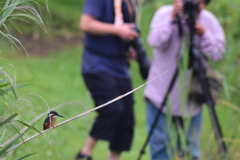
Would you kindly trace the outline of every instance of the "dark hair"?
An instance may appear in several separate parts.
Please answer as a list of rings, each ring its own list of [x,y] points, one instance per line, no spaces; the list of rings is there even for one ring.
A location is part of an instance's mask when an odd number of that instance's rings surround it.
[[[208,5],[211,1],[212,0],[204,0],[205,5]]]

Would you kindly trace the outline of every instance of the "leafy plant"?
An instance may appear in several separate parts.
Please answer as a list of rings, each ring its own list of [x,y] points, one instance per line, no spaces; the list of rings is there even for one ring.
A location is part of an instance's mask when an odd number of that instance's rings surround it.
[[[18,133],[18,135],[10,141],[8,141],[5,145],[1,146],[0,153],[0,157],[4,159],[12,154],[7,154],[7,150],[13,146],[20,139],[24,136],[29,129],[39,132],[35,127],[24,122],[16,111],[15,108],[19,109],[17,111],[20,112],[23,106],[30,105],[29,101],[24,100],[18,97],[17,88],[24,86],[16,86],[16,75],[15,68],[11,65],[7,66],[0,66],[0,104],[1,108],[0,131],[0,140],[2,144],[10,138],[13,134]],[[12,44],[18,48],[18,44],[24,48],[19,40],[10,34],[8,30],[8,26],[6,25],[6,21],[10,21],[17,30],[21,33],[17,26],[14,24],[13,20],[16,19],[27,22],[31,20],[38,24],[42,29],[46,31],[46,29],[40,15],[33,5],[34,4],[38,4],[34,1],[16,0],[8,0],[0,3],[0,30],[0,34],[2,37],[1,39],[5,38],[9,40],[11,44]],[[36,153],[31,153],[17,159],[23,159],[32,155]],[[24,126],[28,128],[26,131],[22,132],[20,131],[22,127],[20,126]],[[21,102],[26,101],[23,103]]]
[[[8,27],[6,24],[7,21],[11,21],[9,22],[22,34],[21,30],[15,25],[14,20],[18,20],[29,23],[29,20],[31,20],[36,23],[46,32],[48,32],[47,31],[41,17],[38,12],[33,5],[34,4],[38,5],[38,3],[36,1],[32,0],[28,1],[24,0],[6,0],[6,2],[4,2],[0,3],[0,10],[1,8],[0,15],[0,30],[0,35],[2,35],[2,38],[5,38],[9,40],[13,45],[19,49],[18,46],[19,45],[23,47],[24,48],[19,40],[10,34],[9,33]],[[1,31],[4,29],[6,31]]]
[[[9,156],[6,152],[9,148],[13,146],[29,129],[33,129],[37,131],[33,126],[29,125],[20,119],[18,117],[18,113],[15,112],[13,108],[16,105],[18,105],[18,103],[21,99],[18,98],[16,89],[17,87],[15,83],[14,75],[12,78],[12,75],[8,73],[9,70],[4,67],[0,67],[0,98],[1,114],[2,112],[0,123],[0,136],[1,144],[13,134],[11,133],[18,133],[18,136],[16,137],[11,141],[10,141],[5,145],[1,146],[0,155],[1,159],[2,158]],[[19,123],[20,124],[29,128],[26,132],[20,133]],[[24,158],[23,156],[22,159]]]

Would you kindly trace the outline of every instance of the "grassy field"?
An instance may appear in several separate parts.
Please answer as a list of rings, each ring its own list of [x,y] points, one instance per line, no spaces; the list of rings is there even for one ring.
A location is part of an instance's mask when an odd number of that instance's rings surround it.
[[[51,108],[61,105],[62,106],[56,110],[66,118],[58,118],[57,123],[61,122],[86,111],[92,108],[93,104],[90,96],[79,73],[80,73],[82,46],[80,45],[70,48],[60,48],[53,51],[48,56],[38,57],[29,57],[23,56],[11,49],[10,46],[4,43],[0,43],[1,50],[0,57],[5,58],[0,60],[0,65],[12,69],[8,64],[12,64],[15,67],[17,79],[17,84],[31,84],[28,86],[18,89],[18,94],[22,101],[21,108],[13,108],[11,109],[19,113],[23,120],[29,122],[37,116]],[[239,144],[240,146],[240,115],[239,106],[240,102],[239,98],[240,94],[239,90],[240,86],[238,82],[240,69],[239,64],[239,46],[227,28],[226,28],[228,43],[227,52],[223,61],[211,64],[216,68],[222,72],[225,76],[225,92],[222,93],[219,104],[216,107],[217,112],[224,136],[229,148],[229,151],[226,160],[235,160],[240,159]],[[74,120],[28,142],[20,147],[15,151],[10,159],[19,157],[28,153],[36,152],[38,153],[27,159],[46,160],[71,160],[84,144],[90,128],[96,114],[91,113],[83,117]],[[143,88],[134,93],[135,101],[135,112],[136,120],[135,133],[132,150],[122,155],[122,160],[132,160],[137,159],[140,150],[147,135],[145,121],[145,105],[143,97]],[[203,107],[203,126],[201,140],[201,146],[202,160],[219,160],[219,155],[217,149],[217,145],[209,116],[207,106]],[[141,20],[142,34],[143,39],[146,45],[146,38],[149,28],[149,24],[154,11],[150,6],[144,6]],[[63,30],[53,31],[54,34],[60,34],[57,32],[68,32],[77,28],[79,15],[77,15],[81,8],[76,6],[81,4],[71,1],[64,1],[66,11],[69,12],[71,7],[75,8],[73,18],[78,19],[70,30]],[[96,147],[93,154],[93,158],[97,160],[106,160],[108,156],[108,144],[104,142],[99,142]],[[137,64],[134,61],[131,65],[131,70],[134,88],[144,83],[138,72]],[[64,24],[54,16],[53,17],[58,25],[67,25],[67,17],[63,11],[58,13],[61,17],[65,16]],[[42,126],[45,116],[36,123],[37,129],[42,130]],[[50,10],[53,6],[56,8],[63,6],[49,1],[50,5]],[[141,160],[149,160],[149,150]],[[30,130],[25,138],[36,133]],[[15,129],[9,127],[10,133]],[[147,47],[149,54],[151,49]],[[1,108],[0,112],[6,109]]]
[[[25,95],[21,98],[33,98],[33,108],[27,106],[20,109],[19,112],[23,119],[28,121],[32,120],[35,116],[40,114],[58,105],[64,105],[56,111],[65,116],[65,118],[58,118],[57,122],[60,122],[84,112],[92,108],[92,102],[88,92],[83,84],[82,78],[79,74],[80,59],[81,51],[81,46],[70,49],[55,51],[49,56],[40,58],[36,57],[28,58],[17,55],[13,58],[6,58],[16,67],[18,80],[18,84],[33,84],[18,90],[18,95]],[[39,153],[28,159],[64,159],[62,160],[72,159],[75,154],[84,144],[90,126],[96,113],[90,113],[90,114],[59,127],[33,140],[28,142],[17,149],[13,156],[18,157],[27,153],[37,152]],[[234,160],[240,158],[238,148],[239,142],[239,117],[240,113],[233,110],[225,105],[218,105],[216,108],[224,136],[230,138],[238,138],[233,143],[229,143],[229,159]],[[136,121],[134,142],[131,151],[123,154],[122,158],[123,160],[136,159],[146,137],[145,116],[145,105],[143,99],[143,88],[134,93],[136,102],[135,109]],[[209,117],[209,114],[206,105],[204,108],[204,115],[203,130],[201,138],[201,148],[203,159],[216,160],[218,156],[217,146]],[[93,157],[98,160],[106,160],[108,144],[100,141],[95,149]],[[133,63],[131,67],[134,88],[144,83],[139,76],[138,71],[137,64]],[[42,128],[42,123],[45,117],[44,117],[35,125],[40,131]],[[148,160],[148,151],[143,160]],[[29,132],[29,136],[34,134],[33,132]],[[40,95],[40,97],[34,94]]]
[[[32,84],[31,86],[25,87],[18,90],[19,94],[36,99],[37,103],[34,103],[33,111],[30,107],[22,108],[24,113],[20,112],[21,116],[30,120],[34,118],[37,115],[46,111],[55,106],[69,102],[67,105],[65,105],[57,110],[61,114],[67,118],[58,118],[58,122],[65,120],[92,108],[92,102],[88,92],[83,84],[82,78],[79,74],[80,64],[81,47],[77,47],[72,49],[57,51],[51,54],[50,56],[41,58],[26,58],[15,55],[19,58],[7,58],[12,65],[16,66],[18,78],[21,84]],[[44,134],[50,143],[47,142],[44,138],[40,136],[26,145],[21,147],[16,152],[17,155],[26,152],[41,152],[34,156],[34,159],[71,159],[75,154],[83,145],[89,129],[95,116],[95,112],[88,115],[73,121],[67,124],[53,130],[48,134]],[[145,125],[145,108],[143,100],[143,89],[141,89],[135,94],[136,100],[136,123],[137,121],[135,143],[132,147],[137,149],[127,154],[122,157],[136,157],[138,153],[136,153],[146,136]],[[99,143],[95,152],[97,159],[106,159],[107,155],[106,149],[108,146],[104,143]],[[135,79],[133,84],[135,88],[143,83],[136,71],[135,72]],[[42,128],[42,123],[45,117],[44,116],[36,126],[41,130]],[[35,93],[42,96],[43,100],[40,97],[26,93]],[[137,65],[133,63],[132,68],[136,70]],[[46,100],[47,106],[45,103]]]

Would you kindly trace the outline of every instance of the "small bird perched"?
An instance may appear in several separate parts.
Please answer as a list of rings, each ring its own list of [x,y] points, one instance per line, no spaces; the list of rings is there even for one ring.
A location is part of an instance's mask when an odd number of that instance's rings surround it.
[[[44,130],[48,129],[52,127],[54,127],[54,123],[56,122],[57,116],[59,117],[63,117],[64,119],[64,116],[60,115],[55,111],[51,111],[48,113],[48,117],[46,118],[44,122],[43,127]]]

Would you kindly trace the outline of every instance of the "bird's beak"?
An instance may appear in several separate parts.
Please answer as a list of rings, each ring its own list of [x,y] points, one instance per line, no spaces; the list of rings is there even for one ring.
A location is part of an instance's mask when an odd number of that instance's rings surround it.
[[[57,114],[59,115],[55,115],[63,118],[66,118],[64,116]]]

